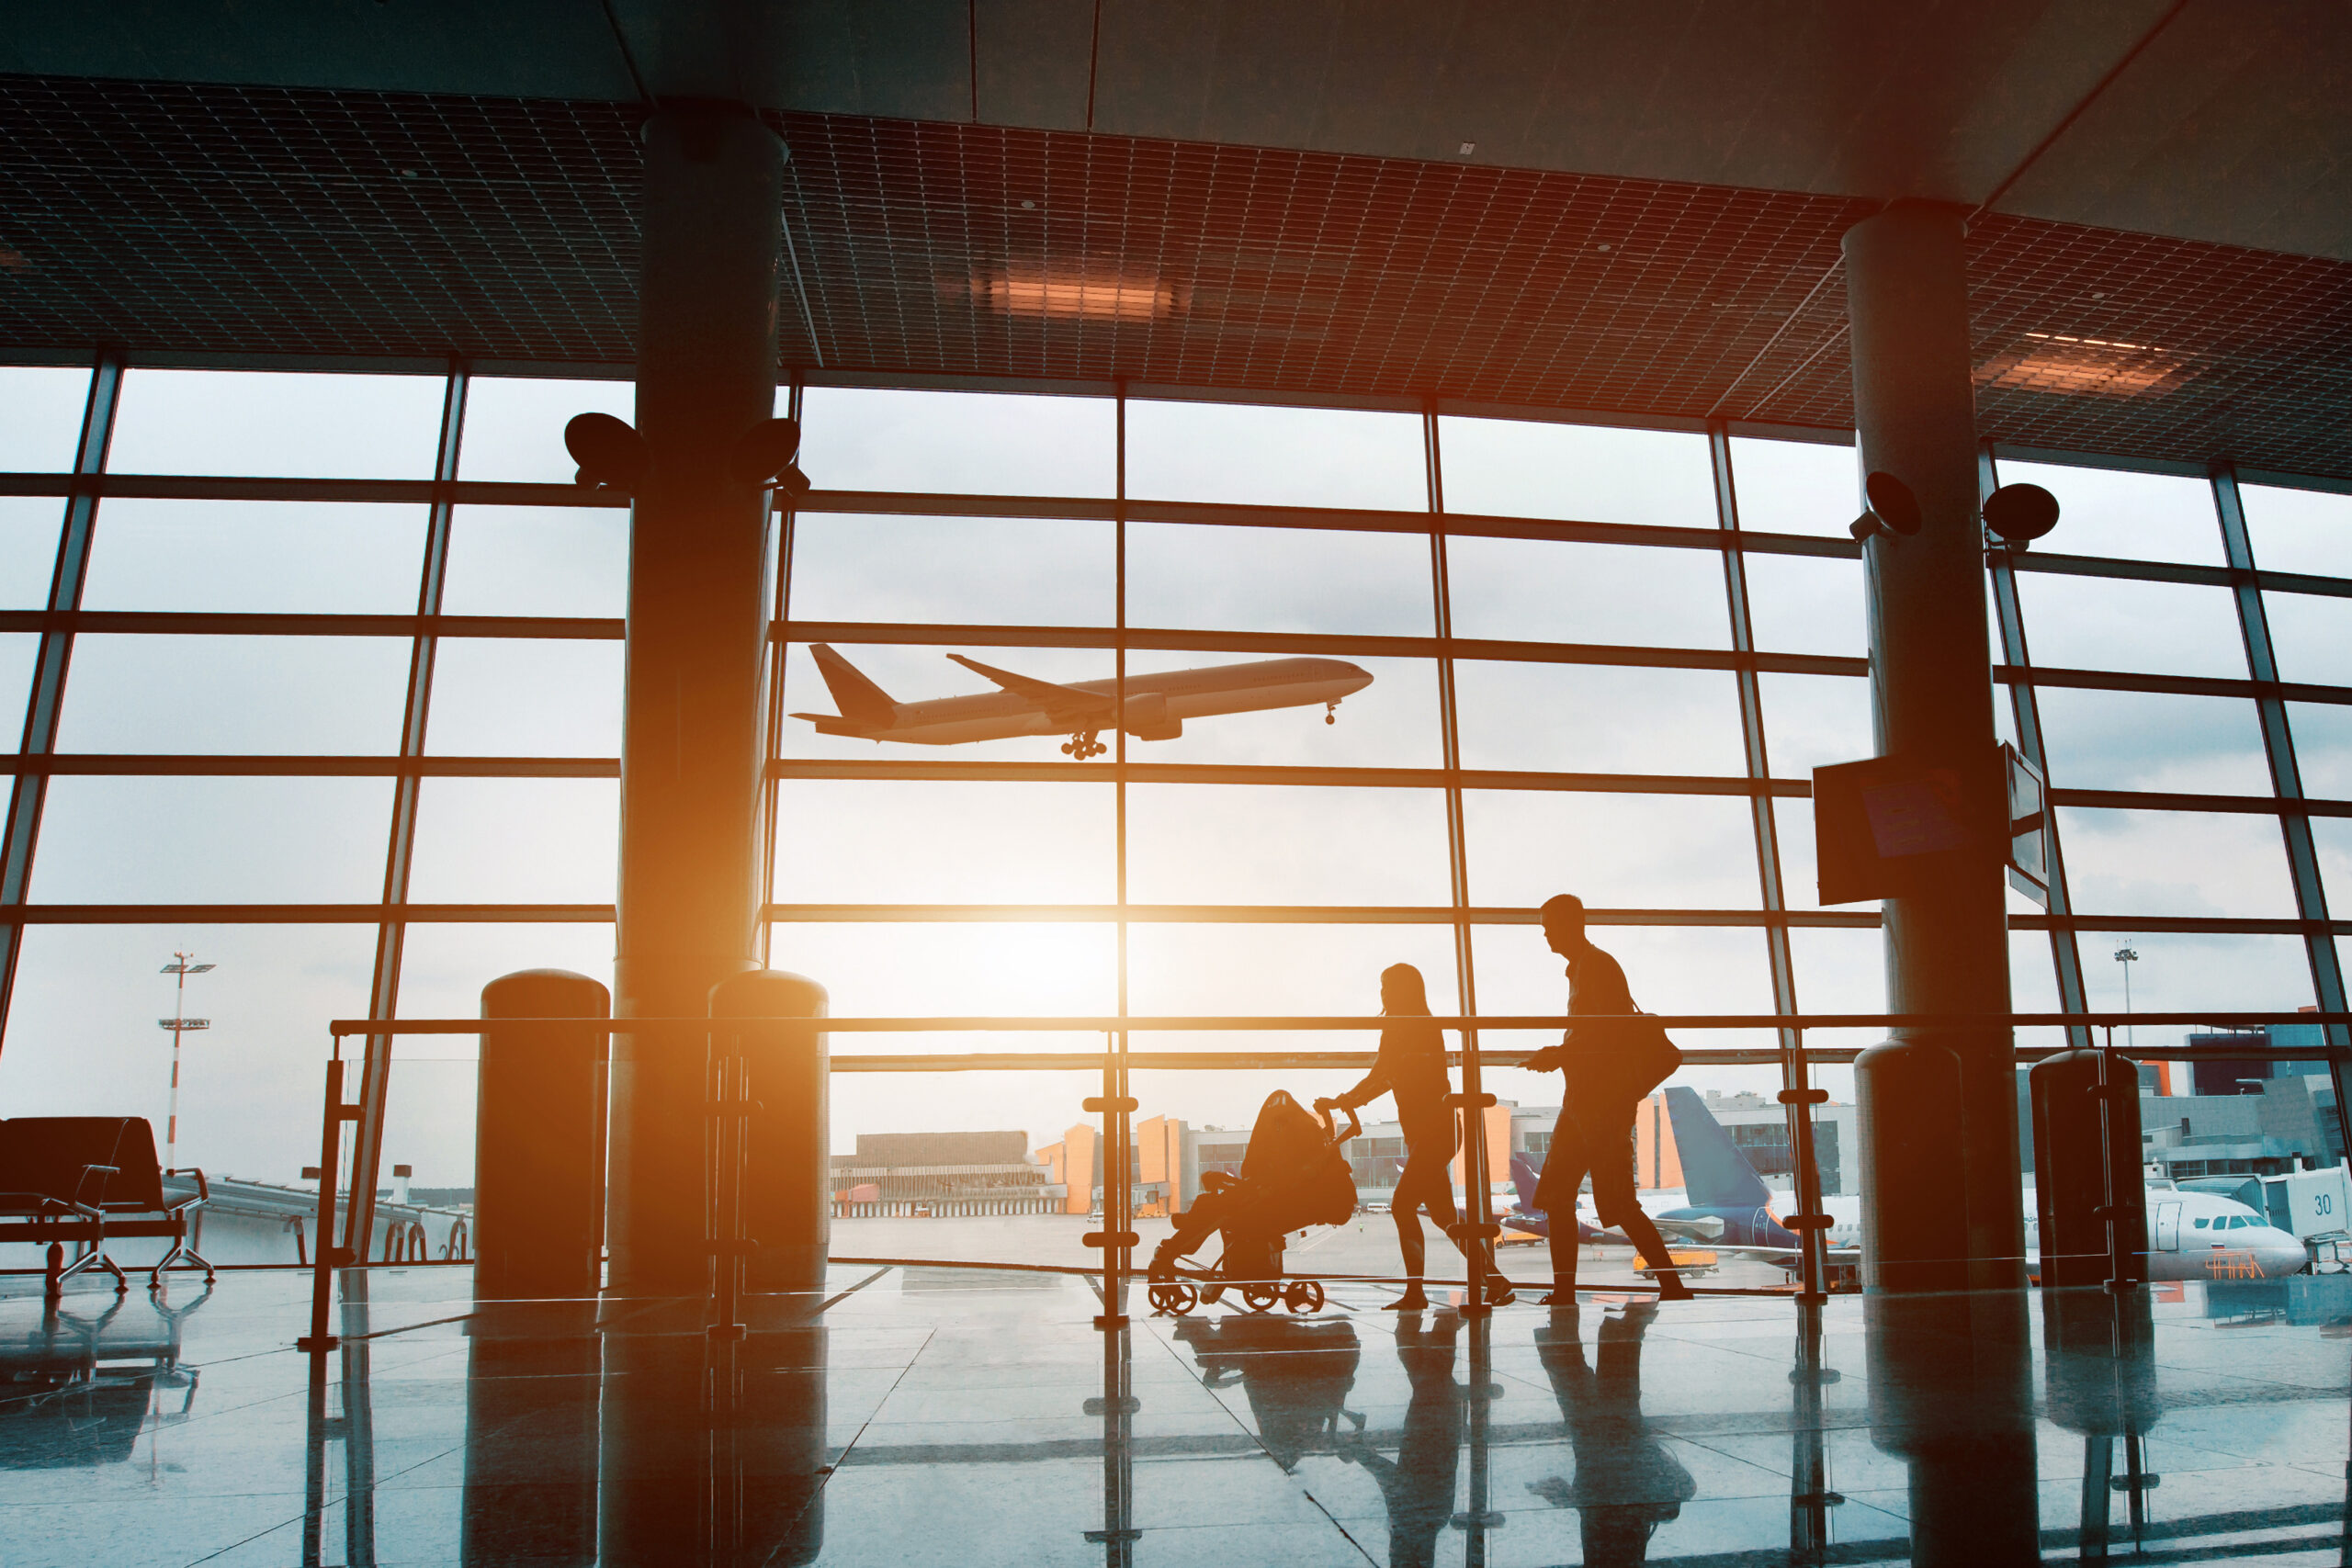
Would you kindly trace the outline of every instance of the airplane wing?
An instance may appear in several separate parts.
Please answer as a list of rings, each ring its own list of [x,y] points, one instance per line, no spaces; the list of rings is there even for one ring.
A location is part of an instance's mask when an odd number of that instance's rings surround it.
[[[1108,696],[997,669],[954,652],[947,656],[956,662],[983,676],[1002,689],[1030,702],[1057,722],[1072,725],[1111,723],[1115,705]]]

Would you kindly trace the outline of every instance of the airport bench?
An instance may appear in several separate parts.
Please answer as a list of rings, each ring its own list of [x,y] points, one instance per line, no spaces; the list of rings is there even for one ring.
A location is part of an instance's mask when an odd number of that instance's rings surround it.
[[[124,1270],[106,1253],[109,1238],[166,1238],[173,1244],[151,1270],[150,1290],[159,1288],[165,1270],[201,1268],[209,1282],[214,1269],[188,1245],[189,1216],[209,1200],[209,1186],[200,1169],[170,1172],[195,1178],[196,1195],[174,1202],[165,1198],[150,1122],[137,1117],[19,1117],[0,1121],[0,1242],[27,1242],[46,1246],[46,1290],[51,1298],[61,1293],[63,1280],[85,1269],[102,1269],[115,1276],[118,1295],[128,1290]],[[88,1248],[69,1265],[63,1257],[67,1241]]]

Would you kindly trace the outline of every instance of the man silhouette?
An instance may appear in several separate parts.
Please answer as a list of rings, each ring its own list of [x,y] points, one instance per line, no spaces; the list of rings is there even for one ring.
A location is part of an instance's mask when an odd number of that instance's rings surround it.
[[[1636,1202],[1634,1170],[1634,1122],[1638,1102],[1656,1084],[1642,1081],[1639,1063],[1632,1059],[1644,1036],[1640,1026],[1622,1024],[1571,1025],[1560,1044],[1534,1053],[1521,1065],[1534,1071],[1564,1071],[1563,1105],[1535,1193],[1535,1205],[1551,1217],[1547,1239],[1555,1278],[1548,1304],[1574,1306],[1577,1267],[1576,1200],[1584,1178],[1589,1171],[1599,1219],[1633,1240],[1657,1280],[1661,1301],[1691,1299],[1655,1224]],[[1550,949],[1566,959],[1570,981],[1569,1017],[1636,1013],[1622,967],[1613,957],[1589,942],[1582,901],[1564,893],[1546,901],[1540,912]]]

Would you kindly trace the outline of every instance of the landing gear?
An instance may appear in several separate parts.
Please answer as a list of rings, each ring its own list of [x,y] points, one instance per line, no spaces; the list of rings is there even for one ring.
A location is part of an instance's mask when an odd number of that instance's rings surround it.
[[[1334,701],[1327,704],[1327,711],[1324,722],[1328,725],[1332,725],[1336,723],[1336,710],[1338,703]]]
[[[1076,760],[1083,761],[1104,753],[1110,749],[1099,740],[1097,731],[1086,731],[1076,735],[1069,741],[1062,744],[1061,751]]]

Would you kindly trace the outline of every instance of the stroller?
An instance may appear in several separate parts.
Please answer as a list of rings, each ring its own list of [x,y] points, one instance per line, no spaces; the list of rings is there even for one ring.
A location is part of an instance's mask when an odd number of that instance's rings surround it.
[[[1322,1285],[1314,1280],[1283,1278],[1285,1235],[1311,1224],[1339,1224],[1352,1217],[1357,1207],[1353,1176],[1340,1146],[1362,1129],[1352,1110],[1347,1131],[1338,1132],[1329,1112],[1312,1114],[1285,1092],[1277,1091],[1265,1101],[1252,1129],[1240,1174],[1206,1172],[1199,1199],[1176,1219],[1175,1232],[1156,1250],[1147,1274],[1148,1298],[1155,1311],[1184,1315],[1203,1300],[1215,1304],[1228,1288],[1238,1289],[1250,1311],[1262,1313],[1281,1303],[1295,1313],[1318,1312],[1326,1301]],[[1205,1269],[1182,1268],[1181,1261],[1195,1252],[1214,1231],[1223,1234],[1223,1250],[1216,1262]]]

